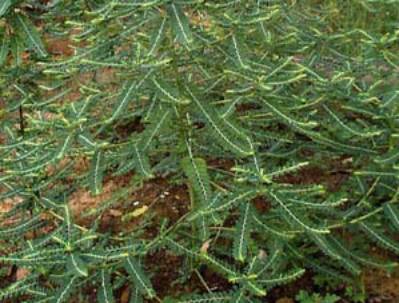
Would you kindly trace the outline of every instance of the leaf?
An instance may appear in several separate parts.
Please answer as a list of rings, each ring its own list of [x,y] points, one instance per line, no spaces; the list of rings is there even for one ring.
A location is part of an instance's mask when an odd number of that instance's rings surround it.
[[[28,45],[32,47],[40,57],[46,57],[48,54],[44,46],[39,34],[36,29],[34,25],[32,24],[28,18],[21,14],[17,14],[16,19],[17,23],[21,28],[26,37],[26,41]]]
[[[232,50],[233,56],[237,61],[237,65],[242,68],[244,69],[248,69],[249,67],[247,63],[245,62],[247,61],[244,54],[241,44],[238,38],[238,37],[233,34],[232,37]]]
[[[151,39],[149,50],[147,56],[153,56],[163,40],[163,39],[165,35],[165,27],[167,19],[165,16],[161,21],[159,25],[154,32]]]
[[[28,293],[31,288],[36,286],[38,282],[34,282],[27,280],[29,279],[24,279],[8,284],[8,286],[1,289],[0,292],[0,298],[1,302],[17,302],[18,298],[23,294],[24,294]],[[11,298],[16,299],[14,300],[10,300]]]
[[[245,287],[249,290],[248,291],[252,293],[253,295],[262,297],[266,295],[267,293],[265,289],[264,289],[254,281],[246,280],[244,283]]]
[[[172,102],[178,104],[187,104],[191,102],[185,98],[180,98],[178,93],[176,89],[173,88],[163,80],[152,77],[152,82],[159,93],[160,97],[167,101]]]
[[[101,150],[96,150],[92,159],[91,166],[89,174],[89,180],[90,190],[93,195],[97,195],[101,193],[102,191],[102,185],[104,170],[104,152]]]
[[[124,158],[124,159],[120,161],[120,165],[114,175],[117,176],[125,174],[134,169],[141,175],[146,178],[153,178],[154,176],[152,172],[150,162],[148,157],[144,151],[140,150],[141,144],[135,143],[137,144],[132,144],[128,146],[129,151],[129,155]]]
[[[240,208],[240,216],[236,223],[235,228],[233,246],[233,255],[236,260],[243,262],[246,260],[248,252],[248,243],[250,235],[251,228],[253,215],[251,209],[251,203],[247,202],[242,206]]]
[[[0,32],[0,54],[0,67],[6,62],[7,56],[9,52],[10,42],[9,38],[5,31],[4,30]]]
[[[8,226],[5,228],[0,228],[0,237],[1,239],[5,238],[9,238],[13,236],[14,235],[23,234],[41,225],[41,219],[40,215],[37,215],[30,218],[27,220],[22,220],[16,224],[12,226]]]
[[[172,116],[171,112],[167,109],[163,109],[159,108],[154,114],[150,116],[150,124],[146,126],[145,130],[140,134],[140,139],[137,145],[137,147],[140,151],[145,152],[149,148],[155,137],[159,135],[162,130],[165,134],[168,127],[168,124],[171,120],[171,116]]]
[[[191,154],[190,157],[184,158],[181,162],[182,167],[184,172],[188,178],[192,186],[195,193],[199,199],[199,204],[195,207],[206,207],[209,203],[211,199],[212,193],[211,194],[210,179],[208,173],[206,161],[201,158],[193,158]]]
[[[393,148],[393,149],[382,155],[377,157],[376,158],[374,161],[379,164],[389,164],[394,163],[399,160],[399,151],[397,148]]]
[[[97,298],[99,303],[113,303],[115,302],[113,294],[110,276],[110,272],[108,270],[102,269],[100,275],[100,287],[97,291]]]
[[[66,300],[68,299],[72,292],[72,289],[76,279],[77,279],[77,276],[73,276],[68,282],[69,283],[65,283],[62,288],[58,291],[55,297],[56,297],[55,303],[64,303],[68,302]]]
[[[13,35],[11,39],[11,51],[14,58],[15,65],[17,66],[21,66],[22,62],[23,43],[22,42],[17,35]]]
[[[253,155],[254,151],[253,150],[249,140],[243,139],[247,136],[243,133],[242,136],[237,136],[237,134],[232,132],[226,125],[215,109],[208,105],[203,104],[194,94],[190,88],[186,86],[188,92],[195,104],[203,115],[213,131],[214,136],[221,146],[223,148],[242,156],[246,156]]]
[[[236,298],[232,294],[225,292],[209,292],[211,293],[197,294],[187,295],[177,299],[169,297],[167,297],[162,301],[165,303],[228,303],[231,302],[238,303],[242,302],[240,301],[231,300]]]
[[[238,303],[243,303],[247,302],[245,294],[245,290],[243,288],[238,290],[237,290],[233,297],[231,302]]]
[[[96,142],[92,137],[90,133],[86,131],[80,133],[77,137],[78,142],[83,146],[89,149],[95,149],[97,146]]]
[[[66,136],[67,137],[63,140],[62,144],[59,144],[59,147],[56,153],[55,159],[59,160],[62,159],[67,152],[68,150],[71,146],[75,137],[75,134],[73,133]]]
[[[330,232],[328,229],[324,228],[320,228],[309,226],[306,222],[305,224],[304,220],[299,217],[282,201],[278,195],[272,192],[270,192],[270,196],[279,204],[284,212],[297,223],[297,225],[306,230],[312,233],[322,234],[326,234]],[[287,222],[290,223],[292,222]]]
[[[217,199],[215,204],[211,204],[200,212],[200,213],[205,214],[211,214],[215,212],[228,211],[226,210],[230,209],[237,204],[241,202],[248,201],[252,199],[257,196],[257,191],[255,190],[249,190],[245,191],[239,192],[234,192],[226,197],[228,198],[226,199]],[[192,219],[193,219],[197,216],[193,216]]]
[[[370,225],[364,222],[360,222],[359,224],[364,231],[365,231],[367,235],[379,245],[384,248],[388,249],[395,253],[399,255],[399,243],[387,237],[383,234],[378,231]]]
[[[177,38],[178,42],[188,47],[189,47],[191,43],[192,45],[193,39],[189,24],[188,19],[182,10],[180,6],[174,3],[170,4],[167,9],[169,15],[171,19],[171,22],[172,28]]]
[[[135,284],[135,285],[142,294],[150,298],[154,298],[155,296],[155,292],[148,277],[146,276],[138,263],[133,257],[129,256],[130,257],[127,257],[125,261],[124,266],[129,275]]]
[[[369,256],[360,254],[351,249],[350,246],[334,237],[331,236],[330,238],[334,243],[337,248],[343,253],[349,257],[350,257],[361,263],[367,265],[365,266],[370,266],[387,270],[391,269],[397,266],[397,263],[388,261],[381,261]]]
[[[136,169],[140,172],[140,174],[147,178],[152,178],[153,176],[151,169],[150,163],[148,157],[138,148],[137,144],[135,144],[133,150],[135,165]]]
[[[210,235],[208,217],[201,215],[200,217],[195,220],[195,224],[198,230],[199,236],[199,238],[202,240],[200,241],[204,241],[208,239]]]
[[[305,269],[294,269],[286,273],[281,273],[275,276],[273,276],[267,279],[258,280],[259,283],[267,285],[270,287],[289,283],[297,279],[302,276],[305,272]]]
[[[126,109],[129,102],[130,102],[134,95],[136,91],[136,85],[137,87],[136,81],[130,80],[126,81],[119,96],[117,100],[116,105],[113,110],[111,117],[108,120],[108,122],[111,122],[118,118],[121,113]]]
[[[337,260],[337,263],[341,265],[355,275],[359,275],[361,272],[361,270],[357,264],[351,260],[345,257],[335,245],[335,242],[333,241],[327,236],[314,233],[307,233],[314,242],[326,255],[331,257],[332,259]]]
[[[75,253],[71,253],[68,257],[67,266],[68,270],[72,271],[73,272],[78,276],[88,277],[88,270],[86,265],[83,260],[79,257],[79,255]]]
[[[384,212],[385,214],[395,227],[398,231],[399,229],[399,210],[397,206],[391,203],[388,202],[383,205]]]
[[[0,0],[0,17],[1,17],[6,13],[8,9],[11,5],[12,4],[11,0]]]
[[[143,297],[137,287],[133,287],[132,291],[131,292],[129,303],[143,303],[144,301]]]
[[[262,99],[264,105],[277,117],[288,125],[291,126],[301,128],[313,128],[319,125],[318,124],[318,123],[312,121],[308,122],[304,122],[295,120],[294,118],[289,116],[285,111],[284,109],[279,108],[269,100],[267,101],[264,99]]]
[[[209,255],[210,254],[204,254],[204,253],[200,255],[200,258],[208,265],[216,271],[222,274],[228,276],[229,281],[237,279],[240,275],[231,265],[223,261]]]
[[[323,107],[330,115],[343,130],[355,136],[362,137],[371,137],[376,136],[381,134],[381,131],[368,132],[368,131],[361,132],[354,129],[345,124],[334,112],[325,105],[323,105]]]

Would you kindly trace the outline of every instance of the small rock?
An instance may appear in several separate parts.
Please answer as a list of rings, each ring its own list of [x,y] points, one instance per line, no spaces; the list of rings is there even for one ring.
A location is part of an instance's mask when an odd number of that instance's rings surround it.
[[[28,269],[24,268],[18,268],[16,272],[16,280],[18,281],[23,279],[27,277],[30,272]]]
[[[128,287],[126,287],[122,292],[120,299],[120,302],[123,303],[128,303],[130,295],[130,292]]]
[[[212,240],[210,239],[208,240],[202,244],[201,248],[200,249],[201,252],[203,253],[207,253],[210,246]]]
[[[113,209],[112,208],[109,212],[111,216],[115,217],[119,217],[122,216],[122,212],[119,210]]]

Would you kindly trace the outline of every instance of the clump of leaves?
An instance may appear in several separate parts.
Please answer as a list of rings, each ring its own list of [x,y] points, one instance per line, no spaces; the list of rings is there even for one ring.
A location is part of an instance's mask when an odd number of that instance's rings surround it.
[[[323,296],[317,293],[314,293],[310,294],[307,292],[302,290],[299,293],[296,297],[296,300],[300,303],[334,303],[338,302],[341,298],[338,296],[330,294]]]
[[[3,251],[0,257],[1,264],[28,269],[26,276],[0,289],[0,300],[18,300],[22,302],[68,302],[70,297],[88,287],[95,287],[99,302],[114,302],[117,289],[129,284],[132,303],[146,298],[161,301],[144,260],[155,251],[163,251],[185,259],[184,276],[189,276],[201,266],[218,274],[230,283],[230,289],[205,293],[172,294],[165,300],[174,302],[255,302],[274,287],[295,281],[307,271],[317,272],[349,284],[358,279],[364,267],[395,268],[398,262],[377,259],[369,254],[368,246],[355,243],[373,243],[395,254],[399,254],[399,243],[392,237],[399,227],[399,155],[398,26],[399,8],[394,1],[360,0],[348,5],[348,1],[205,1],[201,0],[103,1],[23,1],[1,0],[0,5],[1,49],[0,92],[4,107],[0,119],[3,140],[0,151],[2,201],[19,201],[0,218],[7,223],[0,230]],[[129,195],[137,186],[162,175],[186,185],[190,193],[189,211],[175,221],[169,222],[149,217],[132,230],[116,234],[99,228],[104,211],[114,205],[127,204]],[[129,177],[133,172],[132,183],[126,188],[115,188],[110,199],[95,212],[97,216],[89,227],[75,223],[69,203],[72,194],[85,187],[94,196],[102,194],[104,181],[119,176]],[[49,38],[67,40],[74,53],[69,56],[48,53],[47,46]],[[215,160],[231,162],[228,168],[216,168],[208,164]],[[122,133],[118,129],[130,123],[140,125]],[[156,231],[146,235],[145,228],[149,220]],[[82,160],[90,165],[88,169],[81,167]],[[318,177],[310,176],[311,171],[321,173]]]

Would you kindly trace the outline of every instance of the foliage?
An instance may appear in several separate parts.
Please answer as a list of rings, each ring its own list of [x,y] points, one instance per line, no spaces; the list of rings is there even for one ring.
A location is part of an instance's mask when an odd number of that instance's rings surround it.
[[[296,296],[296,300],[300,303],[333,303],[338,302],[341,298],[335,295],[327,294],[326,296],[322,296],[318,293],[314,293],[310,294],[305,291],[300,291],[300,293]]]
[[[188,264],[185,275],[189,276],[204,266],[227,280],[232,288],[223,292],[172,294],[165,302],[254,302],[274,287],[295,281],[307,271],[323,274],[349,284],[358,280],[363,270],[371,266],[389,270],[398,266],[396,261],[380,260],[369,254],[369,245],[376,245],[395,254],[399,254],[399,244],[393,237],[399,226],[399,86],[399,7],[396,0],[261,1],[145,0],[26,1],[0,0],[0,97],[4,107],[0,113],[2,144],[0,148],[0,202],[17,201],[1,218],[0,236],[2,250],[0,260],[3,265],[28,269],[27,276],[0,289],[0,301],[29,302],[67,302],[84,288],[95,287],[99,302],[114,302],[115,291],[128,283],[132,302],[155,299],[161,302],[144,259],[158,250],[183,258]],[[190,193],[189,211],[176,221],[167,222],[155,217],[146,219],[158,230],[156,234],[146,234],[146,224],[138,224],[134,230],[114,234],[100,229],[101,218],[108,207],[128,203],[128,195],[144,183],[162,175],[188,186]],[[126,190],[115,188],[111,198],[95,212],[96,217],[90,226],[77,225],[68,202],[79,189],[86,188],[94,196],[102,194],[104,181],[119,176],[131,176],[131,182]],[[51,40],[69,40],[72,54],[52,53],[48,50]],[[210,162],[215,160],[231,162],[232,168],[216,169]],[[136,121],[141,125],[123,135],[117,130]],[[306,179],[314,171],[331,177]],[[332,186],[332,175],[341,178],[339,186]],[[106,80],[101,77],[107,70],[113,78]],[[87,170],[79,166],[82,160],[90,164]]]

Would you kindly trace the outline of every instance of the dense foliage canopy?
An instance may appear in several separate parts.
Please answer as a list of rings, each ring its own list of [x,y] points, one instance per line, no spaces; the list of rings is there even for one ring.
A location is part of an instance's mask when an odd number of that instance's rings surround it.
[[[85,289],[95,288],[99,302],[115,302],[114,293],[126,284],[130,290],[130,301],[155,300],[166,302],[258,302],[273,288],[296,280],[307,272],[324,276],[327,283],[356,283],[365,267],[376,267],[391,270],[397,266],[395,259],[381,259],[369,253],[374,244],[398,256],[399,242],[393,238],[399,227],[399,2],[394,0],[308,0],[304,1],[228,0],[118,0],[32,1],[0,0],[0,141],[0,206],[12,205],[1,213],[0,242],[0,275],[6,277],[9,267],[28,269],[23,278],[0,285],[0,302],[69,302]],[[204,293],[178,292],[161,298],[152,282],[152,273],[145,258],[158,251],[184,259],[175,283],[185,285],[193,274],[204,268],[216,273],[230,285],[229,289]],[[160,176],[169,179],[170,184],[185,185],[188,192],[186,212],[174,220],[160,217],[151,211],[151,205],[138,214],[128,197],[143,186]],[[128,185],[111,187],[112,194],[89,212],[91,220],[86,226],[76,221],[69,202],[78,191],[87,190],[94,196],[102,196],[105,183],[121,176],[128,179]],[[103,217],[113,208],[133,211],[135,227],[117,232],[100,228]]]

